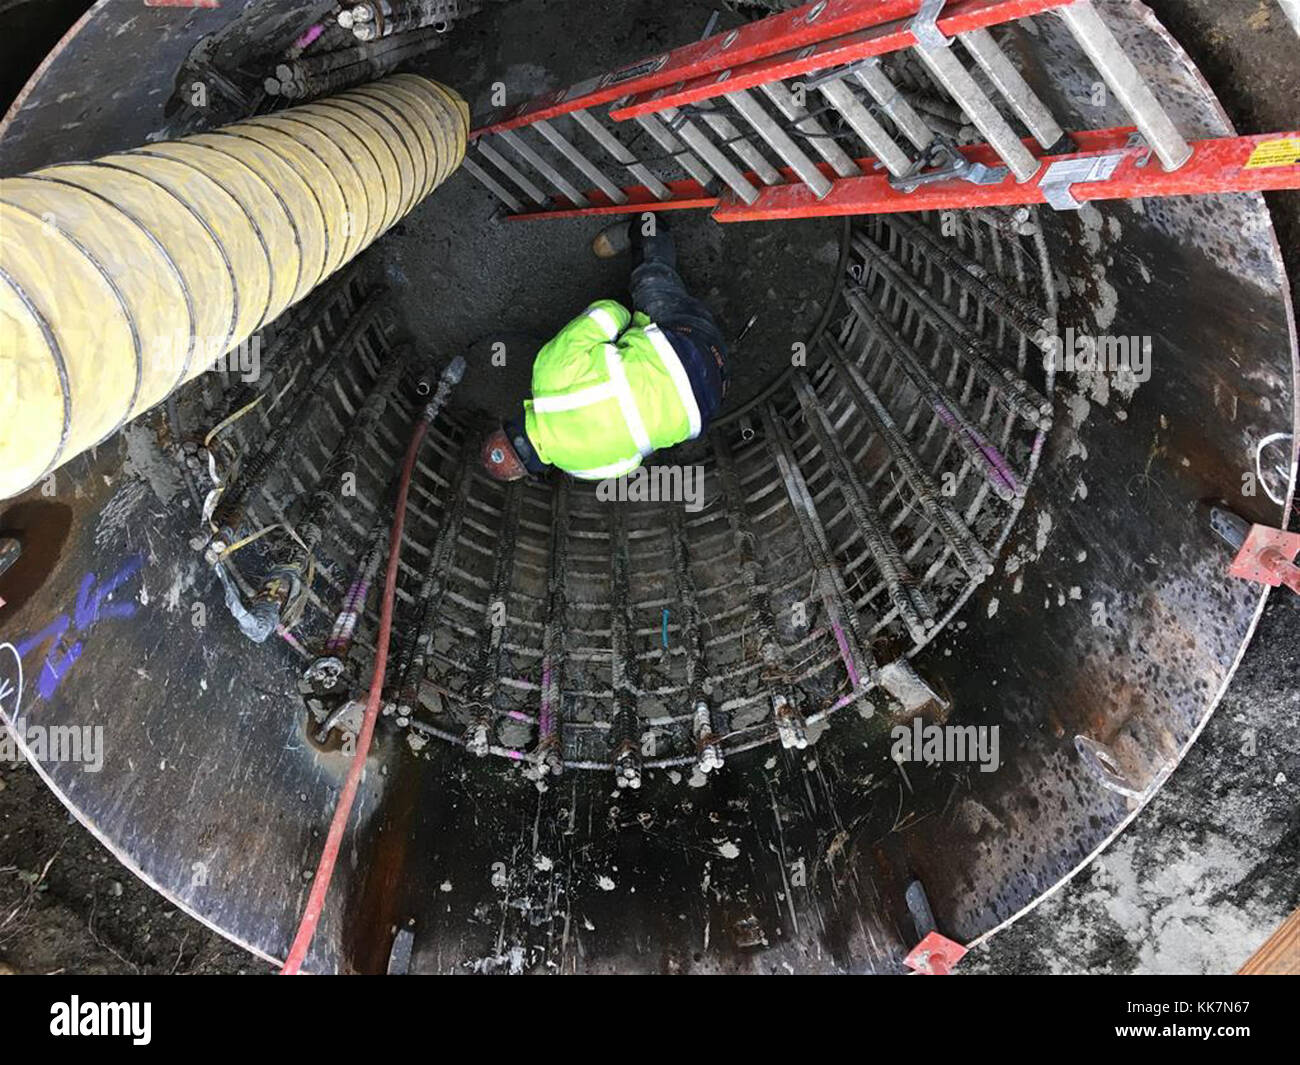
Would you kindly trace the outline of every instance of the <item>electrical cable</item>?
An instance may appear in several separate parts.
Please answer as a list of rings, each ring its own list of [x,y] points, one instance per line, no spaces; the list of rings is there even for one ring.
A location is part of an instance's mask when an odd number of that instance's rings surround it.
[[[414,428],[402,471],[396,503],[372,677],[364,715],[346,780],[339,796],[308,899],[281,975],[297,975],[312,942],[322,911],[371,744],[382,697],[392,626],[405,514],[411,481],[421,443],[430,425],[428,410]]]

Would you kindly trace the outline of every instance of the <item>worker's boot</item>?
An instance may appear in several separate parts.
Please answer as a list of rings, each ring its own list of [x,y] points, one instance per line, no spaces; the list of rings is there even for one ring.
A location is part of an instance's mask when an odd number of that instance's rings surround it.
[[[638,261],[638,266],[641,262],[656,261],[675,268],[676,254],[666,215],[647,212],[632,216],[631,220],[620,220],[601,230],[593,240],[592,251],[598,258],[609,259],[631,251]]]
[[[658,264],[675,272],[677,261],[675,243],[671,233],[671,226],[665,213],[646,213],[634,216],[629,226],[630,249],[638,267],[647,264]]]
[[[630,226],[634,224],[625,219],[620,220],[602,229],[593,240],[591,245],[593,253],[600,259],[610,259],[629,252],[631,245]]]

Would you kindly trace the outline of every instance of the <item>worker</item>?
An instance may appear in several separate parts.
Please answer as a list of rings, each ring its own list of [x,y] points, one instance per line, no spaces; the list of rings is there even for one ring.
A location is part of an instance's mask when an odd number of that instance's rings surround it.
[[[631,250],[634,262],[630,285],[633,313],[612,299],[593,303],[538,352],[532,371],[532,394],[520,414],[489,435],[482,450],[483,465],[494,478],[508,482],[545,473],[551,465],[585,481],[616,478],[634,471],[651,453],[702,435],[721,407],[728,383],[725,343],[717,322],[705,304],[690,295],[676,268],[676,250],[666,219],[648,212],[604,229],[593,242],[593,252],[606,259]]]

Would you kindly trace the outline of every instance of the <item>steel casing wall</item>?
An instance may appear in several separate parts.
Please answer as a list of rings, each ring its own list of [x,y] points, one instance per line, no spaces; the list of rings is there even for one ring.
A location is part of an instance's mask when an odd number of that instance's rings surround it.
[[[398,75],[324,100],[172,142],[163,142],[89,162],[56,165],[0,182],[0,363],[9,382],[0,398],[0,499],[15,496],[63,463],[105,439],[253,335],[385,233],[458,167],[466,146],[469,107],[454,91],[415,75]]]

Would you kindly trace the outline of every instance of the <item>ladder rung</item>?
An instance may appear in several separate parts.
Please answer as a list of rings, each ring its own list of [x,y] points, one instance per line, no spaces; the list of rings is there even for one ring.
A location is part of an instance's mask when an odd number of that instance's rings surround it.
[[[745,204],[752,204],[758,197],[759,191],[704,133],[690,121],[686,120],[681,123],[676,132],[683,142],[697,154],[732,190]],[[674,109],[670,109],[664,113],[669,122],[675,122],[680,114]]]
[[[683,171],[703,187],[707,187],[713,179],[713,175],[697,157],[685,148],[679,138],[668,129],[658,117],[647,115],[636,119],[637,123],[653,138],[660,147],[672,154],[674,158]]]
[[[480,154],[512,181],[531,199],[540,206],[545,206],[547,198],[538,187],[507,159],[485,140],[481,139],[476,143]]]
[[[751,169],[765,185],[771,186],[784,183],[780,173],[758,150],[751,141],[741,135],[739,131],[729,118],[714,109],[710,103],[697,105],[702,120],[718,135],[737,157]]]
[[[919,115],[880,67],[879,60],[870,60],[854,71],[854,77],[867,91],[904,136],[919,150],[925,150],[933,141],[934,133],[926,121]]]
[[[779,80],[759,86],[762,91],[787,120],[793,122],[796,130],[810,141],[811,145],[832,168],[839,177],[851,177],[861,175],[861,170],[818,120],[812,117],[806,108],[800,106],[792,92]]]
[[[614,203],[626,203],[627,197],[613,181],[547,121],[543,120],[532,124],[535,129]]]
[[[771,147],[795,172],[820,200],[830,192],[832,184],[813,162],[795,143],[776,120],[764,110],[756,98],[743,90],[725,97]]]
[[[1102,75],[1111,90],[1125,108],[1167,171],[1177,170],[1191,159],[1192,148],[1179,132],[1111,31],[1091,4],[1091,0],[1079,0],[1071,6],[1061,9],[1060,14],[1067,27]]]
[[[848,125],[895,177],[902,177],[911,168],[911,161],[903,151],[843,81],[836,80],[819,86],[818,90],[844,119]]]
[[[490,175],[471,157],[466,155],[462,164],[464,168],[508,207],[516,213],[521,213],[524,209],[523,204]]]
[[[580,127],[586,131],[616,162],[623,166],[660,200],[668,200],[672,193],[665,184],[646,166],[638,161],[631,151],[610,132],[600,121],[585,110],[574,111],[572,116]]]
[[[554,167],[530,146],[513,130],[504,130],[498,136],[536,170],[555,188],[575,205],[584,207],[589,205],[588,199]]]
[[[1064,131],[1048,109],[996,42],[988,30],[980,29],[959,36],[963,45],[984,71],[992,83],[1043,148],[1049,149],[1060,141]]]
[[[980,88],[950,47],[929,48],[918,46],[914,51],[947,92],[954,98],[971,121],[983,134],[986,140],[1021,183],[1026,182],[1038,172],[1041,164],[1029,151],[993,103]]]

